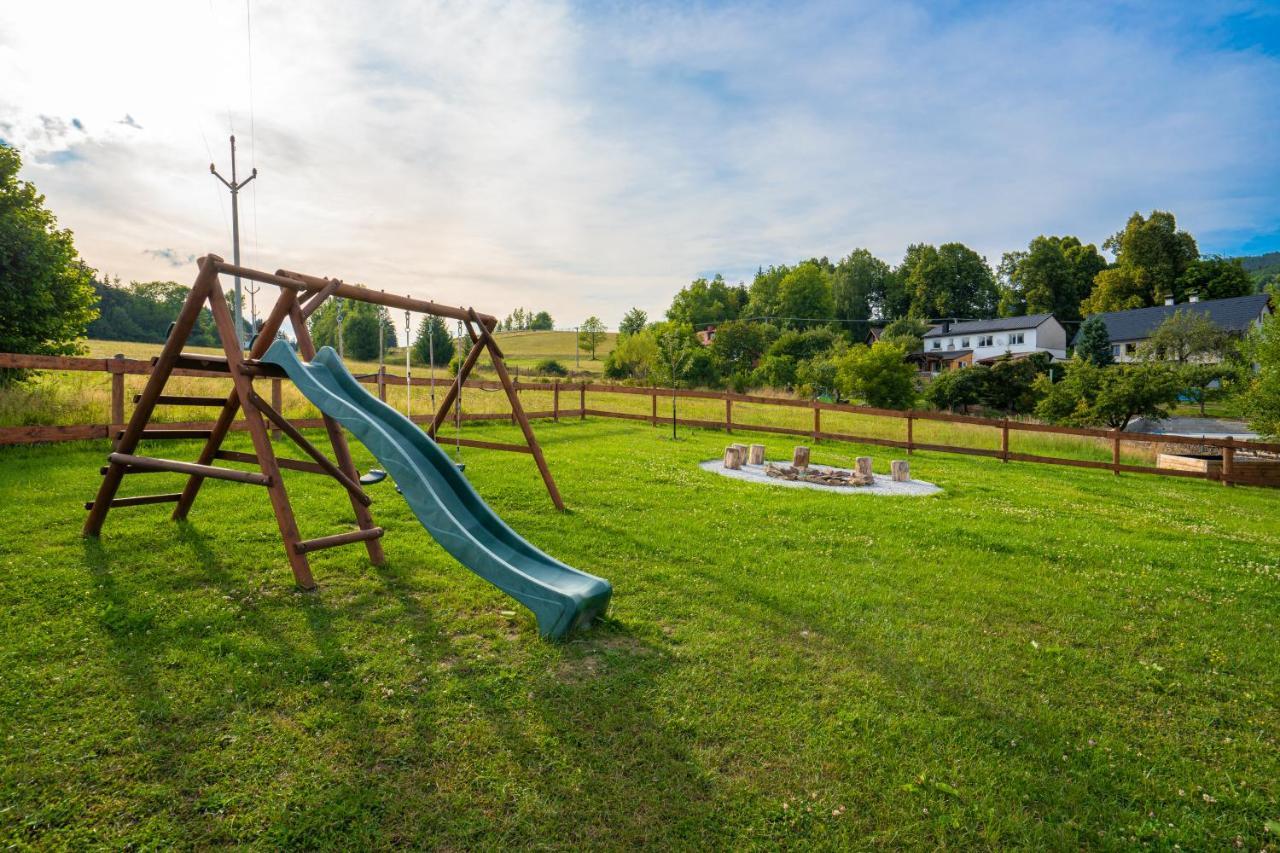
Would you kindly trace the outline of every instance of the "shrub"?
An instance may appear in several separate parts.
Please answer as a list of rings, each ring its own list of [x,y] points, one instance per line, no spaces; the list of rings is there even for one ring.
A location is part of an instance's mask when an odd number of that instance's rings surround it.
[[[541,360],[534,365],[534,372],[539,375],[563,377],[568,375],[569,372],[566,367],[554,358],[547,358]]]

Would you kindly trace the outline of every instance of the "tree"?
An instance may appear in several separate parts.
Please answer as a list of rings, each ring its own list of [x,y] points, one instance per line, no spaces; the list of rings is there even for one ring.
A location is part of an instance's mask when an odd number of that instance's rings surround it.
[[[783,279],[791,272],[791,268],[785,265],[780,265],[758,270],[749,289],[745,313],[750,319],[773,318],[781,315],[780,286]]]
[[[895,344],[908,353],[918,352],[923,349],[923,337],[930,329],[929,324],[918,318],[908,316],[904,316],[888,324],[881,334],[880,340]]]
[[[911,299],[909,314],[920,318],[939,317],[988,318],[995,316],[999,295],[994,275],[984,258],[961,243],[948,243],[938,247],[921,244],[911,245],[897,273]]]
[[[646,312],[636,307],[632,307],[624,316],[618,328],[619,337],[635,334],[643,330],[648,322],[648,317]]]
[[[1038,378],[1048,372],[1053,359],[1048,353],[1040,352],[1023,358],[1016,359],[1007,354],[996,359],[991,365],[982,389],[981,400],[987,407],[1011,414],[1029,413],[1034,409],[1042,393],[1037,384]]]
[[[554,328],[554,322],[552,317],[547,311],[541,310],[528,321],[528,329],[532,331],[552,331]]]
[[[676,439],[677,419],[677,396],[676,391],[687,374],[694,348],[702,349],[695,339],[677,324],[668,324],[668,328],[660,331],[657,338],[657,351],[658,355],[655,365],[655,379],[660,383],[668,386],[672,389],[671,406],[672,439]]]
[[[989,369],[984,366],[976,366],[971,368],[950,370],[939,374],[931,380],[924,390],[923,398],[937,409],[958,410],[964,411],[969,406],[977,404],[983,399],[990,373]]]
[[[1261,326],[1252,332],[1245,348],[1247,356],[1258,368],[1244,396],[1245,410],[1250,427],[1265,437],[1273,439],[1280,437],[1280,315],[1272,314],[1266,317]],[[1280,303],[1280,292],[1273,295],[1273,303]]]
[[[861,398],[873,407],[904,409],[910,407],[916,398],[915,379],[915,368],[904,360],[905,351],[897,345],[881,340],[869,347],[862,345],[851,347],[841,359],[837,373],[837,385],[844,396]]]
[[[1081,303],[1081,312],[1085,315],[1101,312],[1123,310],[1160,304],[1164,297],[1172,295],[1180,301],[1185,297],[1179,286],[1180,278],[1200,256],[1195,240],[1188,232],[1178,230],[1175,217],[1171,212],[1154,210],[1146,219],[1137,211],[1130,217],[1124,229],[1104,242],[1103,248],[1115,253],[1115,266],[1098,273],[1093,293]]]
[[[747,291],[743,286],[734,287],[728,286],[718,273],[710,283],[704,278],[697,279],[676,294],[667,313],[668,320],[694,326],[704,326],[738,318],[747,298]]]
[[[456,354],[456,344],[443,320],[439,316],[428,315],[420,322],[413,345],[413,354],[417,363],[437,367],[450,364]]]
[[[593,315],[585,320],[579,328],[578,339],[578,348],[585,351],[589,350],[591,359],[595,360],[597,344],[604,338],[606,327],[600,319]]]
[[[1086,320],[1081,326],[1079,333],[1078,341],[1075,346],[1076,355],[1095,365],[1104,367],[1113,363],[1114,359],[1108,330],[1104,321],[1099,317],[1094,316]]]
[[[22,162],[17,151],[0,141],[0,351],[37,354],[62,355],[78,353],[87,326],[97,315],[92,270],[83,263],[75,248],[71,230],[57,228],[56,218],[44,205],[45,198],[36,192],[34,185],[17,177]],[[18,374],[0,371],[0,382],[18,378]]]
[[[865,249],[857,249],[837,263],[831,281],[833,312],[835,318],[848,324],[868,321],[873,316],[882,316],[886,293],[889,289],[893,273],[889,265],[877,258]]]
[[[94,339],[159,343],[165,340],[169,326],[175,319],[190,292],[190,287],[169,281],[121,284],[118,278],[113,281],[106,275],[102,281],[94,281],[92,285],[98,301],[99,316],[88,324],[86,334]],[[215,346],[220,342],[209,308],[203,308],[188,339],[191,345]]]
[[[641,329],[640,331],[619,337],[617,345],[605,358],[604,373],[608,379],[634,379],[642,381],[647,380],[654,370],[659,355],[656,337],[651,330]]]
[[[1178,278],[1177,291],[1180,297],[1187,298],[1194,294],[1203,300],[1221,299],[1249,295],[1254,292],[1253,280],[1244,267],[1241,259],[1212,256],[1194,260]]]
[[[359,360],[376,360],[379,351],[378,332],[380,322],[383,331],[385,347],[395,346],[397,340],[394,326],[385,307],[366,302],[349,299],[329,298],[311,317],[309,323],[310,333],[317,347],[329,346],[339,350],[339,318],[341,318],[341,346],[344,356]]]
[[[783,325],[803,326],[798,320],[813,319],[827,320],[832,317],[831,275],[816,262],[807,261],[794,268],[779,283],[778,298],[779,323]]]
[[[1167,360],[1182,364],[1192,360],[1209,358],[1219,360],[1226,356],[1231,346],[1228,335],[1204,313],[1179,309],[1163,321],[1141,346],[1138,353],[1148,361]]]
[[[1191,363],[1180,365],[1177,371],[1182,388],[1182,397],[1198,406],[1199,412],[1202,416],[1206,414],[1205,405],[1207,401],[1223,395],[1228,384],[1239,377],[1241,370],[1239,366],[1224,363]]]
[[[1001,316],[1019,316],[1049,312],[1062,322],[1078,321],[1080,304],[1090,295],[1095,277],[1106,267],[1106,261],[1093,244],[1084,245],[1074,236],[1061,237],[1041,235],[1033,239],[1026,250],[1005,253],[999,268],[1000,290],[999,312]]]
[[[771,327],[758,323],[742,321],[729,321],[718,326],[710,348],[722,374],[731,375],[750,372],[769,346]]]
[[[1168,408],[1176,403],[1180,392],[1180,383],[1175,371],[1167,365],[1156,363],[1118,365],[1102,368],[1076,356],[1067,365],[1063,379],[1055,384],[1046,375],[1037,380],[1038,390],[1042,397],[1035,410],[1037,417],[1049,422],[1084,427],[1105,426],[1122,431],[1136,416],[1152,420],[1163,420],[1169,416]]]

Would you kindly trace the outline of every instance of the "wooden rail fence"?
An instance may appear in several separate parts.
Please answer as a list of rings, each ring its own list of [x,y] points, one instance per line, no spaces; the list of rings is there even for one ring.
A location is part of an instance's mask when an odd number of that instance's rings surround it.
[[[526,412],[529,418],[546,419],[601,417],[670,425],[672,418],[659,413],[659,402],[673,398],[724,401],[724,420],[676,417],[678,425],[725,430],[740,430],[897,448],[910,453],[916,450],[974,455],[1010,461],[1060,465],[1167,476],[1220,480],[1225,485],[1243,484],[1280,486],[1280,465],[1273,472],[1236,461],[1239,453],[1264,456],[1280,454],[1280,444],[1227,438],[1205,438],[1089,428],[1064,427],[1007,419],[997,419],[922,410],[897,410],[777,397],[685,389],[668,389],[558,380],[551,382],[514,381],[516,391],[540,391],[552,393],[552,409]],[[8,445],[110,438],[126,424],[124,376],[150,374],[150,360],[26,355],[0,353],[0,369],[17,369],[109,373],[111,380],[109,423],[62,426],[40,425],[0,427],[0,446]],[[1111,461],[1082,459],[1011,452],[1009,439],[1011,431],[1080,437],[1110,444]],[[1124,443],[1195,448],[1187,452],[1220,452],[1221,463],[1217,470],[1200,471],[1121,463],[1121,448]],[[938,444],[915,440],[915,425],[919,422],[941,422],[971,425],[998,431],[999,449]],[[903,420],[903,437],[899,439],[834,432],[823,428],[823,411]],[[810,429],[734,421],[734,403],[811,410]],[[650,397],[649,413],[612,411],[588,406],[588,392]],[[359,381],[376,386],[377,395],[386,400],[388,387],[406,385],[405,377],[383,371],[356,376]],[[441,440],[486,449],[527,450],[522,445],[452,437]],[[512,419],[510,413],[464,413],[461,420],[468,422]],[[212,421],[164,423],[166,430],[209,430]],[[227,379],[226,373],[175,368],[174,375]],[[503,387],[497,381],[467,380],[462,387],[493,391]],[[272,405],[279,410],[281,399],[281,379],[272,379]],[[561,396],[577,390],[577,408],[561,407]],[[305,428],[323,427],[321,418],[293,420],[294,425]],[[414,423],[431,423],[430,413],[411,416]],[[454,383],[450,380],[434,380],[435,387],[446,389]],[[414,386],[428,388],[432,380],[414,380]],[[236,420],[232,429],[243,429],[244,420]]]

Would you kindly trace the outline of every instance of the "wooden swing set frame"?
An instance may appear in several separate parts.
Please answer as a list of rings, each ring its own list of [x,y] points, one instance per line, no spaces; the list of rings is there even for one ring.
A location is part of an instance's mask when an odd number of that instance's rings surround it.
[[[433,440],[483,351],[488,352],[524,437],[525,445],[463,441],[459,443],[532,454],[555,508],[564,510],[563,501],[506,369],[504,357],[492,335],[498,320],[469,308],[448,306],[282,269],[274,274],[234,265],[213,254],[198,259],[198,275],[141,393],[134,397],[135,407],[127,427],[116,435],[96,498],[87,504],[83,536],[98,537],[110,508],[174,502],[173,520],[185,520],[206,478],[266,487],[295,580],[304,590],[316,587],[306,554],[326,548],[363,541],[374,566],[383,564],[382,528],[375,525],[341,426],[326,414],[323,420],[334,458],[330,459],[252,388],[254,378],[288,378],[280,367],[260,361],[286,319],[291,322],[302,358],[312,360],[316,351],[306,321],[331,295],[461,321],[473,343],[426,432]],[[302,540],[281,474],[282,469],[326,475],[338,482],[348,494],[357,524],[357,530]],[[279,287],[282,292],[244,356],[233,317],[218,279],[224,273]],[[173,370],[180,368],[226,373],[234,386],[225,398],[166,395],[162,392]],[[153,428],[148,426],[157,405],[216,406],[222,409],[212,429],[198,430]],[[125,476],[156,471],[187,474],[188,479],[181,493],[115,497]],[[205,438],[205,444],[195,463],[135,454],[140,440]],[[205,305],[210,309],[225,355],[219,356],[186,353],[182,351]],[[243,411],[255,453],[251,454],[221,449],[238,411]],[[315,461],[309,462],[275,456],[267,420]],[[216,466],[216,460],[254,465],[257,472]]]

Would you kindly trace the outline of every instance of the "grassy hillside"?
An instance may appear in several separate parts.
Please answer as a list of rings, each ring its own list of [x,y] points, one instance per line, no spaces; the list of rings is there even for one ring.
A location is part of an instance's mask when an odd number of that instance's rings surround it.
[[[95,490],[107,443],[0,449],[0,556],[0,846],[33,849],[212,847],[656,849],[1265,849],[1280,818],[1280,657],[1274,492],[917,452],[912,471],[945,490],[922,500],[827,494],[725,480],[696,466],[723,451],[724,434],[685,430],[677,443],[648,425],[587,419],[537,428],[571,512],[555,513],[528,457],[464,449],[468,479],[513,527],[559,559],[610,579],[616,591],[609,621],[560,645],[538,640],[531,614],[452,560],[418,525],[389,482],[372,488],[389,564],[372,568],[359,545],[316,554],[317,593],[294,591],[264,490],[209,481],[188,524],[171,523],[163,506],[115,510],[99,542],[80,539],[81,505]],[[346,529],[350,506],[325,478],[286,475],[304,536]],[[847,465],[860,453],[888,468],[884,448],[817,444],[814,461]],[[130,479],[126,494],[173,491],[173,474]],[[785,457],[791,441],[736,433]],[[513,441],[515,429],[494,423],[473,436]],[[164,453],[191,459],[198,444],[167,442]]]

